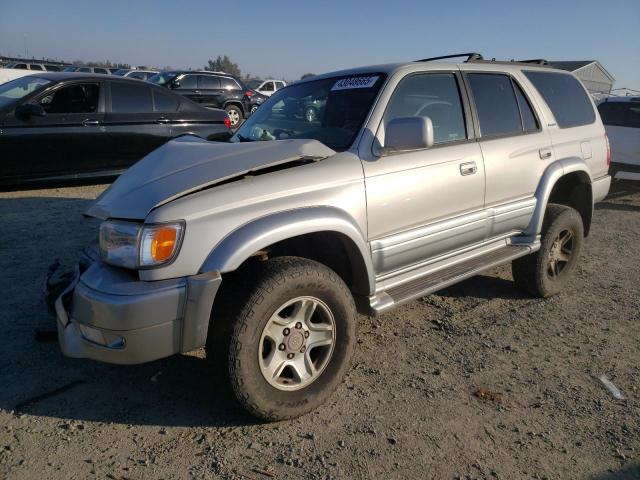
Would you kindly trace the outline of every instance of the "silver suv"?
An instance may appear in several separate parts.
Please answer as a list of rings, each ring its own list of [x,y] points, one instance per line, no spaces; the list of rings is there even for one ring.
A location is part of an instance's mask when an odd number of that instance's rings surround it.
[[[505,262],[511,262],[515,284],[535,296],[548,297],[560,291],[576,269],[584,239],[590,229],[594,203],[604,198],[609,189],[608,148],[602,123],[582,84],[572,75],[537,63],[486,61],[474,54],[462,63],[443,63],[427,59],[410,63],[371,66],[317,76],[276,91],[226,144],[187,136],[168,142],[131,167],[88,208],[87,215],[101,219],[98,248],[86,250],[72,281],[56,301],[60,345],[65,355],[121,364],[145,362],[205,346],[208,361],[225,371],[239,401],[253,414],[267,420],[288,419],[310,411],[326,401],[348,370],[356,342],[357,312],[374,316]],[[303,113],[309,99],[322,100],[323,109],[310,121]]]

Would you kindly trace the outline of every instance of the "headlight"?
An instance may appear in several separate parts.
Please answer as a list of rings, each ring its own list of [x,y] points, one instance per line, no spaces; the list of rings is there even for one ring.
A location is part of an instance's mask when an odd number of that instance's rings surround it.
[[[138,241],[139,235],[142,225],[138,223],[119,221],[113,221],[109,220],[104,222],[100,225],[99,236],[100,253],[103,261],[110,264],[127,268],[137,268],[138,250]]]
[[[99,238],[101,256],[104,261],[112,265],[133,269],[154,267],[170,263],[178,253],[184,233],[184,222],[143,225],[138,223],[123,221],[109,220],[101,223]]]

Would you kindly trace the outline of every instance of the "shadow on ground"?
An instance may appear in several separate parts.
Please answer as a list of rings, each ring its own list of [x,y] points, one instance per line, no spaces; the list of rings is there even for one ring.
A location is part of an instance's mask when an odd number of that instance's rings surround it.
[[[640,462],[635,462],[621,469],[617,470],[611,470],[605,473],[598,474],[589,478],[592,480],[636,480],[640,479]]]

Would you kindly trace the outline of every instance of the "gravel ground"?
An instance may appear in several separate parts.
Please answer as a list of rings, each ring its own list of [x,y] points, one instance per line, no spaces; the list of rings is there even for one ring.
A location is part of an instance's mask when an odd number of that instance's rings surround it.
[[[564,293],[550,300],[532,299],[513,288],[509,267],[499,268],[441,292],[415,301],[376,319],[361,317],[360,339],[352,370],[327,405],[301,419],[264,425],[247,416],[207,371],[201,351],[139,366],[121,367],[63,358],[54,341],[35,340],[34,332],[54,325],[40,301],[39,286],[48,265],[56,258],[71,264],[80,249],[96,235],[95,227],[80,214],[104,185],[0,194],[0,216],[4,232],[0,237],[0,323],[2,330],[0,341],[0,478],[247,478],[326,478],[533,478],[640,479],[640,247],[640,188],[619,182],[611,196],[596,208],[593,227],[576,277]],[[595,377],[606,373],[627,399],[616,401]]]

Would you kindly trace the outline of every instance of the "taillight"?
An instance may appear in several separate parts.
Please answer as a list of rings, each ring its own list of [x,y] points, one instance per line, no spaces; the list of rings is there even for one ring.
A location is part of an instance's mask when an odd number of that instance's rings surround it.
[[[612,162],[612,157],[610,143],[608,139],[608,137],[605,133],[606,149],[606,158],[607,166],[610,167]]]
[[[229,117],[227,115],[224,120],[224,124],[229,130],[231,127],[231,121]]]
[[[251,97],[256,93],[251,90],[247,90],[245,93],[245,94],[247,97]]]

